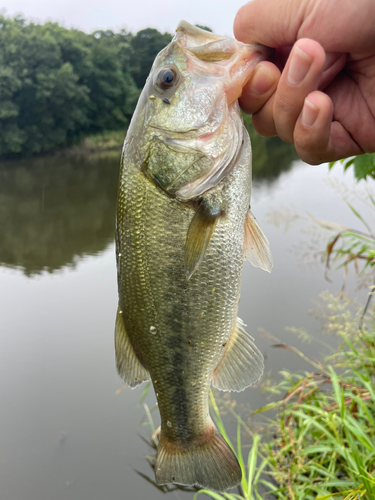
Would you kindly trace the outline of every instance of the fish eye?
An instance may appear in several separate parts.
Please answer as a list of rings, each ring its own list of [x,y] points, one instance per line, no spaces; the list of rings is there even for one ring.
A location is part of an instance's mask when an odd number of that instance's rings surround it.
[[[165,67],[160,70],[157,75],[156,82],[159,88],[163,90],[166,90],[172,87],[176,84],[178,77],[177,72],[174,68],[170,67]]]

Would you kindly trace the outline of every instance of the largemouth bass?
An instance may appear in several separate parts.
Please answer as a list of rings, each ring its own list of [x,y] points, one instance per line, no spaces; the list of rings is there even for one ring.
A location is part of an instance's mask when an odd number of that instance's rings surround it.
[[[119,299],[115,336],[117,370],[126,383],[132,388],[151,378],[155,391],[161,418],[161,430],[155,471],[157,484],[173,483],[202,486],[221,492],[241,482],[241,469],[235,456],[216,428],[209,415],[208,397],[211,384],[223,391],[240,391],[256,382],[263,373],[263,357],[237,317],[242,267],[245,256],[255,265],[270,270],[273,263],[267,241],[249,209],[251,182],[251,151],[249,138],[242,121],[237,100],[256,63],[263,58],[261,47],[251,46],[202,30],[183,21],[178,27],[172,42],[158,54],[141,95],[124,143],[118,197],[116,235]]]

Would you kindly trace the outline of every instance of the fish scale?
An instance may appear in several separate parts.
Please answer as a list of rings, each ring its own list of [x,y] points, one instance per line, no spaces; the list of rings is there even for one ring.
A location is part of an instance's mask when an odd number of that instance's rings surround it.
[[[173,483],[202,486],[221,491],[239,484],[242,473],[235,456],[215,427],[209,415],[208,395],[212,383],[221,390],[243,390],[259,378],[263,369],[263,358],[237,318],[244,253],[245,231],[257,226],[248,215],[251,186],[251,149],[248,135],[243,127],[237,100],[227,103],[220,90],[230,74],[215,66],[209,81],[215,85],[209,99],[204,99],[197,114],[196,139],[192,136],[194,113],[189,109],[189,122],[186,126],[187,142],[183,142],[183,123],[179,126],[177,140],[168,124],[168,112],[171,117],[170,123],[176,123],[179,103],[187,110],[186,92],[193,95],[190,86],[194,84],[194,72],[186,76],[186,69],[194,63],[196,56],[187,64],[185,50],[191,36],[203,37],[198,55],[206,62],[213,53],[216,65],[222,47],[209,47],[207,56],[204,48],[207,38],[213,37],[220,42],[221,38],[184,23],[174,40],[157,58],[139,101],[124,145],[119,185],[116,230],[116,245],[118,272],[119,310],[116,322],[116,355],[118,371],[128,385],[134,387],[150,377],[156,394],[161,418],[160,441],[155,471],[158,484]],[[155,97],[155,76],[160,66],[164,75],[173,61],[174,75],[181,68],[179,84],[161,99]],[[233,65],[227,52],[238,46],[238,54],[250,54],[253,49],[233,41],[224,44],[226,64]],[[181,199],[175,179],[192,184],[182,186],[182,193],[194,193],[190,199]],[[211,108],[215,103],[226,108],[220,113]],[[219,171],[207,171],[207,159]],[[230,121],[217,127],[217,116]],[[242,85],[244,72],[241,68],[239,81],[232,84]],[[155,151],[155,129],[159,143]],[[198,81],[202,86],[202,76],[199,72]],[[225,133],[228,138],[214,136]]]
[[[119,239],[119,250],[122,254],[119,286],[121,308],[124,312],[125,326],[131,336],[133,347],[143,365],[149,370],[153,379],[164,380],[163,371],[167,365],[172,366],[171,377],[157,387],[157,393],[166,397],[158,400],[163,423],[167,421],[174,421],[173,399],[175,383],[173,378],[180,368],[175,366],[176,351],[182,357],[180,362],[190,370],[181,380],[182,387],[186,387],[187,398],[191,393],[192,401],[187,403],[188,408],[200,407],[202,416],[197,418],[197,411],[192,412],[197,426],[196,432],[201,432],[208,404],[207,394],[211,383],[212,373],[219,361],[223,351],[222,344],[228,340],[235,323],[240,289],[240,279],[243,260],[243,237],[246,202],[250,195],[249,188],[246,196],[239,196],[248,184],[245,177],[250,175],[247,163],[233,173],[233,186],[228,191],[228,198],[240,206],[234,207],[218,226],[203,263],[191,280],[185,281],[183,262],[186,234],[195,212],[173,199],[160,194],[160,189],[152,183],[138,170],[124,164],[123,171],[126,178],[126,191],[118,193],[122,211],[118,213],[117,227],[130,228]],[[204,396],[196,400],[194,395],[204,389]],[[150,326],[155,326],[157,331],[155,336],[150,335]],[[191,381],[199,381],[192,391]],[[169,393],[172,397],[168,400],[168,387],[174,388]],[[139,254],[128,249],[141,249]],[[187,342],[192,339],[191,352]],[[167,436],[172,433],[172,429],[166,429]],[[188,414],[183,417],[189,422]],[[233,250],[228,252],[228,245]]]

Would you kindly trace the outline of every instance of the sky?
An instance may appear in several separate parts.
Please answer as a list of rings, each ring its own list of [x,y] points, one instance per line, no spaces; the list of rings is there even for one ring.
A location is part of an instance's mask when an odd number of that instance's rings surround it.
[[[89,32],[99,29],[109,29],[116,30],[122,28],[135,32],[148,27],[156,28],[161,32],[167,31],[173,33],[180,20],[184,19],[193,24],[201,24],[211,27],[217,34],[233,36],[232,26],[236,12],[247,0],[2,0],[0,4],[1,12],[6,15],[11,16],[21,13],[26,19],[42,23],[48,20],[57,21],[66,27],[73,27]]]

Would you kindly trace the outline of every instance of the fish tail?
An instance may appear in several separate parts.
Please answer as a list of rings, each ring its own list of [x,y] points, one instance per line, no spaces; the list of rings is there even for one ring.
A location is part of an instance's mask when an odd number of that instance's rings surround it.
[[[241,481],[242,475],[240,466],[235,455],[216,428],[212,424],[212,428],[203,435],[187,443],[181,444],[170,440],[161,432],[155,471],[157,485],[161,485],[169,483],[207,488],[217,492],[223,492],[238,485]]]

